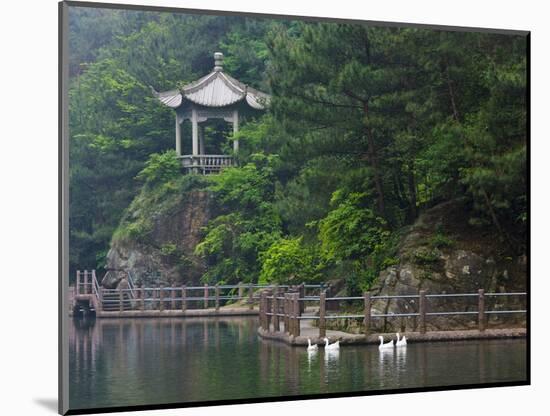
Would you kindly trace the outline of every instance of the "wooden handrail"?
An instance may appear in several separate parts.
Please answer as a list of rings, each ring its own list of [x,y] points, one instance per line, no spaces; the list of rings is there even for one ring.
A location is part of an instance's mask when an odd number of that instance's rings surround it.
[[[282,296],[273,290],[273,294],[266,290],[261,291],[260,312],[260,325],[262,330],[280,332],[278,322],[281,317],[284,324],[284,331],[290,335],[295,337],[300,335],[300,320],[307,319],[318,320],[319,338],[326,337],[326,319],[363,319],[363,331],[365,335],[369,335],[371,331],[371,325],[372,319],[383,318],[397,318],[414,317],[418,319],[417,326],[419,332],[424,334],[427,330],[427,318],[433,316],[446,316],[477,315],[479,332],[484,332],[487,326],[486,315],[491,314],[522,314],[528,312],[524,309],[508,310],[487,310],[485,300],[487,296],[525,296],[527,292],[497,293],[487,293],[481,288],[477,293],[441,294],[427,294],[426,290],[420,290],[418,295],[395,295],[373,296],[366,291],[362,297],[336,297],[328,298],[324,290],[319,297],[301,297],[299,287],[296,292],[286,293]],[[475,297],[479,300],[477,310],[471,311],[449,311],[429,312],[427,307],[428,299],[447,298],[449,297]],[[418,308],[416,312],[398,313],[386,313],[372,314],[372,299],[418,299]],[[347,300],[363,300],[363,314],[326,314],[326,304],[328,300],[332,301]],[[306,301],[319,303],[318,315],[302,315],[301,303]],[[277,305],[280,300],[283,306],[282,313]],[[274,306],[269,307],[272,301]]]

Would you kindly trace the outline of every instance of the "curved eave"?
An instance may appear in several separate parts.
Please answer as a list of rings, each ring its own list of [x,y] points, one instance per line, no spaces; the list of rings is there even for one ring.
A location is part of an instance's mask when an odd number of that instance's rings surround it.
[[[153,90],[154,95],[165,105],[174,108],[181,106],[184,100],[189,101],[198,105],[217,108],[230,106],[244,100],[252,108],[256,110],[263,110],[268,106],[270,97],[266,94],[249,87],[221,71],[214,71],[209,74],[196,81],[184,86],[181,91],[177,90],[168,91],[159,93]]]
[[[182,95],[179,90],[174,90],[163,92],[157,92],[151,87],[154,96],[156,97],[165,105],[172,108],[176,108],[180,106],[183,100]]]
[[[208,107],[224,107],[235,103],[242,100],[245,96],[245,91],[234,85],[220,72],[214,72],[212,75],[205,78],[203,82],[190,88],[184,87],[182,93],[185,99],[200,105]]]
[[[265,96],[259,96],[259,95],[248,92],[246,96],[246,101],[248,105],[254,109],[258,110],[262,110],[266,109],[269,104],[269,96],[266,94],[262,94]]]

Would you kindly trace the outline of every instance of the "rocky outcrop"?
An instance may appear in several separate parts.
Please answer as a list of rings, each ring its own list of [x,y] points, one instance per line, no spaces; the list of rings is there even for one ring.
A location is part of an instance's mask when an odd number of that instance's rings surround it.
[[[399,247],[399,263],[384,270],[371,291],[372,295],[407,295],[418,294],[419,290],[426,290],[428,294],[454,294],[477,293],[480,288],[489,293],[525,291],[527,282],[527,259],[525,255],[512,254],[492,231],[469,226],[464,219],[464,207],[460,202],[452,201],[437,206],[425,212],[404,234]],[[477,297],[428,298],[427,312],[478,311]],[[404,298],[391,300],[379,299],[373,302],[373,314],[413,313],[418,310],[417,299]],[[465,315],[458,317],[448,316],[428,318],[427,326],[429,330],[471,328],[477,325],[477,315]],[[376,330],[387,332],[416,330],[417,322],[415,317],[403,318],[387,317],[372,320]],[[487,309],[494,310],[525,309],[525,297],[490,296],[486,298]],[[526,320],[524,314],[490,315],[491,327],[505,326]]]
[[[125,218],[138,218],[142,220],[146,219],[148,225],[146,235],[139,238],[123,237],[114,236],[107,257],[107,268],[113,270],[131,270],[136,284],[142,284],[146,286],[192,284],[198,283],[206,267],[202,259],[194,255],[195,246],[200,242],[203,229],[207,224],[211,216],[211,206],[209,192],[203,189],[194,189],[161,202],[156,209],[143,209],[143,204],[132,204]],[[102,283],[105,287],[116,287],[125,273],[109,273],[110,280]]]

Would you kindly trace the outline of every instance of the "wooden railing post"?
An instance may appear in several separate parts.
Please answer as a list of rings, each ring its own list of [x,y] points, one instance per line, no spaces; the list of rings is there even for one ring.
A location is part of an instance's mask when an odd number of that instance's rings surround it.
[[[176,295],[176,289],[172,287],[171,292],[171,310],[175,310],[176,308],[176,300],[175,300],[177,296]]]
[[[140,308],[142,312],[143,311],[145,310],[145,300],[146,296],[145,289],[143,286],[143,283],[141,283],[140,286],[140,291],[139,289],[141,300]]]
[[[300,336],[300,322],[299,318],[301,314],[299,297],[300,299],[300,293],[296,293],[298,294],[295,294],[295,337]]]
[[[88,294],[89,293],[88,290],[88,271],[86,270],[84,270],[84,285],[83,283],[84,289],[84,294]]]
[[[305,295],[305,284],[303,281],[299,287],[299,298],[302,300],[299,300],[300,308],[300,313],[303,313],[305,310],[305,299],[304,301]]]
[[[249,284],[248,299],[249,309],[252,310],[253,308],[253,284],[251,283]]]
[[[208,302],[209,292],[208,285],[209,284],[205,283],[204,288],[204,308],[207,309],[208,309]]]
[[[265,300],[266,294],[264,291],[260,291],[259,315],[260,317],[260,325],[263,330],[266,330],[265,315]]]
[[[371,317],[371,302],[370,293],[368,292],[364,292],[364,332],[365,336],[369,336]]]
[[[419,293],[419,332],[424,334],[425,332],[426,334],[426,291],[424,290],[420,290]]]
[[[319,337],[322,338],[326,337],[326,323],[325,319],[326,305],[326,292],[323,291],[320,295],[319,306]]]
[[[99,308],[99,312],[103,311],[103,287],[99,286],[98,293],[98,298],[97,307]]]
[[[290,334],[289,321],[289,306],[288,308],[289,302],[289,297],[288,293],[284,293],[283,308],[284,320],[284,324],[285,332],[289,334]]]
[[[478,323],[479,331],[481,332],[485,331],[486,327],[485,310],[485,293],[484,289],[479,289],[478,292],[479,297],[478,298]]]
[[[299,297],[299,293],[293,293],[292,296],[291,308],[292,310],[292,332],[294,336],[296,336],[298,329],[297,327],[299,323],[297,319],[299,307],[298,299]]]
[[[215,291],[215,310],[218,311],[219,311],[220,305],[220,291],[219,284],[216,284]]]
[[[289,293],[288,296],[288,319],[289,335],[293,336],[294,334],[294,323],[295,325],[294,316],[294,293]]]
[[[260,292],[259,311],[259,319],[260,327],[263,331],[264,328],[263,317],[263,297],[262,292]]]
[[[269,292],[266,290],[264,290],[264,304],[263,308],[264,314],[264,322],[265,328],[269,333],[270,331],[270,324],[269,315],[266,314],[269,312],[268,304],[269,306],[269,299],[268,301]]]
[[[89,292],[90,294],[94,294],[96,278],[95,275],[95,269],[92,269],[91,273],[90,274],[90,288]]]
[[[76,275],[76,286],[75,284],[76,291],[76,295],[80,294],[80,270],[77,270]]]
[[[270,314],[272,310],[272,297],[273,293],[272,290],[268,289],[266,291],[266,303],[265,307],[266,315],[266,323],[268,332],[271,332],[271,323],[273,322],[272,315]]]
[[[124,311],[124,302],[123,293],[121,288],[119,288],[119,311],[122,312]]]
[[[272,318],[274,330],[275,332],[279,332],[280,331],[279,312],[279,306],[278,297],[279,293],[278,288],[276,285],[273,292],[272,310],[272,314],[273,312]]]
[[[137,310],[140,309],[140,305],[141,297],[140,289],[138,285],[137,284],[134,288],[133,293],[134,293],[133,298],[131,302],[132,308],[133,310]]]
[[[182,296],[181,304],[181,308],[182,312],[185,312],[187,308],[187,292],[186,285],[182,285],[181,292],[181,298]]]
[[[239,301],[243,298],[244,294],[244,288],[242,282],[239,282],[238,285],[238,293]]]
[[[161,311],[161,313],[164,309],[164,286],[162,285],[160,285],[159,290],[159,311]]]

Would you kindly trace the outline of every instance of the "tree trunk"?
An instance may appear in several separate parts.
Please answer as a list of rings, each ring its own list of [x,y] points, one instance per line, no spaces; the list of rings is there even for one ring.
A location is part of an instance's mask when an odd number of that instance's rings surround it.
[[[417,217],[417,204],[416,183],[413,168],[412,169],[412,162],[408,167],[408,186],[409,190],[410,208],[409,213],[410,211],[410,219],[412,223]]]
[[[453,114],[453,117],[458,123],[459,119],[459,114],[456,103],[455,94],[452,81],[450,75],[448,58],[445,58],[445,65],[444,76],[448,87],[450,100]]]
[[[509,247],[513,251],[515,251],[516,244],[508,233],[502,228],[495,212],[493,206],[489,197],[485,189],[482,186],[481,190],[488,210],[490,214],[492,220],[498,232]]]
[[[384,195],[381,176],[378,161],[377,153],[371,128],[368,124],[369,118],[369,111],[368,102],[364,102],[364,113],[367,124],[366,130],[367,134],[368,148],[369,160],[374,173],[374,178],[376,191],[378,195],[377,202],[377,206],[378,212],[381,216],[385,218],[385,206]]]

